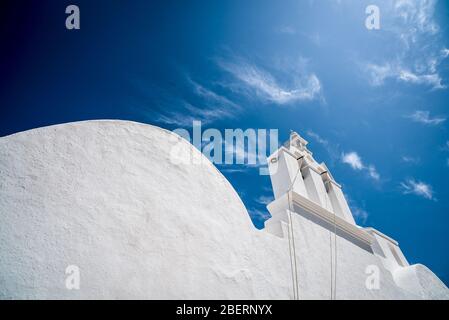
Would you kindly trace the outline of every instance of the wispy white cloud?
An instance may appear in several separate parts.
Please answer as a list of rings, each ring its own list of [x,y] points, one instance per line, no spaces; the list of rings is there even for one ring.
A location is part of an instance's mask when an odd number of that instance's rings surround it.
[[[417,164],[421,161],[420,160],[418,157],[414,157],[405,155],[401,157],[402,162],[412,164]]]
[[[364,209],[364,207],[359,204],[349,195],[345,193],[344,194],[344,195],[347,201],[351,211],[355,220],[358,225],[364,225],[369,217],[369,213]]]
[[[445,48],[443,48],[440,53],[441,53],[441,57],[443,58],[447,58],[449,55],[449,49]]]
[[[341,161],[346,164],[347,164],[353,169],[357,171],[360,171],[365,170],[372,179],[378,181],[380,180],[380,176],[375,167],[376,166],[370,165],[365,165],[360,157],[357,152],[354,151],[346,153],[342,153],[341,157]]]
[[[209,104],[209,107],[220,107],[221,110],[226,109],[230,112],[242,109],[238,105],[231,101],[227,98],[221,95],[220,95],[196,82],[190,78],[187,78],[195,94],[203,98],[204,101]]]
[[[349,165],[353,169],[357,171],[366,171],[369,177],[376,181],[380,181],[380,175],[374,165],[368,165],[364,164],[361,158],[357,152],[353,151],[346,153],[340,151],[340,147],[338,145],[330,143],[328,140],[322,137],[318,134],[312,130],[308,130],[306,134],[315,141],[323,146],[329,154],[332,159],[336,155],[337,155],[335,160],[341,160],[341,162]],[[337,157],[341,154],[340,158]]]
[[[396,75],[397,79],[406,82],[414,84],[423,84],[428,85],[434,89],[442,89],[446,87],[442,84],[442,80],[438,73],[422,74],[418,74],[406,69],[400,69]],[[432,61],[431,63],[431,70],[435,70],[435,67]]]
[[[254,218],[258,219],[265,220],[269,219],[271,216],[268,211],[251,208],[251,209],[248,210],[249,215],[254,219]]]
[[[425,124],[428,125],[438,125],[446,121],[446,118],[441,116],[437,116],[433,117],[430,116],[430,112],[428,111],[427,111],[418,110],[411,114],[412,115],[407,115],[406,117],[411,119],[412,121]]]
[[[256,200],[256,202],[261,203],[259,204],[267,205],[273,201],[274,200],[272,196],[265,196],[263,195],[259,197]]]
[[[176,112],[169,112],[171,113],[163,114],[159,114],[155,117],[155,121],[159,123],[161,123],[169,125],[175,125],[181,127],[187,127],[192,125],[193,121],[198,120],[194,117],[188,116],[184,116],[183,114]]]
[[[416,181],[415,179],[407,179],[407,180],[401,183],[401,187],[404,194],[414,194],[425,198],[431,200],[435,200],[434,195],[433,189],[432,189],[431,185],[425,183],[420,181]]]
[[[277,27],[277,32],[284,34],[290,35],[294,35],[297,32],[295,28],[289,25],[284,25],[278,28]]]
[[[380,176],[376,169],[373,165],[370,165],[367,167],[369,176],[375,180],[379,180],[380,178]]]
[[[186,102],[182,102],[179,107],[178,111],[172,111],[158,114],[155,121],[170,125],[176,125],[182,127],[191,127],[194,120],[195,121],[200,121],[204,124],[208,124],[217,120],[227,118],[231,118],[235,115],[229,110],[225,108],[208,109],[204,108],[199,108],[192,105]]]
[[[376,62],[361,62],[362,70],[368,75],[371,85],[376,86],[383,85],[386,80],[391,79],[405,83],[427,86],[434,90],[447,88],[443,81],[438,70],[442,61],[449,56],[449,50],[444,47],[440,37],[439,27],[434,18],[436,0],[380,0],[378,4],[381,9],[382,28],[385,36],[392,36],[397,39],[396,46],[394,46],[394,54],[386,58],[380,59]]]
[[[312,130],[308,130],[306,134],[315,141],[320,144],[325,148],[333,162],[341,162],[350,166],[354,170],[358,171],[362,171],[375,182],[381,182],[381,177],[374,165],[364,163],[362,159],[358,153],[354,151],[348,152],[342,152],[340,146],[324,138]]]
[[[307,133],[308,136],[312,138],[317,142],[322,145],[326,147],[329,146],[329,141],[323,138],[319,135],[311,130],[308,130]]]
[[[293,69],[289,72],[283,72],[283,79],[289,78],[291,81],[287,84],[282,83],[269,72],[257,66],[242,59],[237,58],[232,61],[221,59],[218,60],[218,65],[224,70],[231,74],[242,83],[251,94],[254,94],[263,101],[275,103],[281,105],[288,104],[294,102],[301,102],[314,100],[320,98],[322,92],[321,83],[317,76],[313,73],[308,73],[304,71],[300,73]]]
[[[218,120],[233,118],[237,116],[241,112],[241,108],[236,104],[225,97],[201,85],[187,76],[187,82],[190,88],[196,96],[200,99],[202,107],[197,107],[186,101],[182,100],[174,102],[169,109],[173,109],[176,105],[176,111],[162,112],[156,116],[156,121],[159,122],[170,125],[176,125],[182,127],[191,127],[193,121],[200,121],[204,124],[208,124]]]
[[[399,28],[402,26],[398,26],[397,32],[400,34],[403,41],[412,42],[417,42],[417,37],[421,34],[426,34],[431,35],[435,34],[439,31],[439,27],[433,17],[435,10],[436,0],[397,0],[393,2],[393,19],[399,20],[404,24],[402,25],[412,27],[407,29]]]
[[[331,159],[332,163],[338,162],[340,159],[340,153],[341,155],[340,147],[339,145],[324,138],[317,133],[311,130],[308,130],[307,133],[308,137],[310,137],[314,141],[322,145],[329,155]]]
[[[365,224],[369,215],[367,211],[363,209],[356,206],[351,206],[351,211],[356,221],[360,224]]]
[[[386,80],[391,78],[401,82],[427,85],[433,89],[444,89],[446,86],[442,84],[442,79],[438,73],[435,73],[436,67],[436,60],[431,60],[429,63],[429,72],[420,74],[412,71],[401,65],[401,62],[388,62],[383,64],[367,63],[363,66],[364,70],[369,76],[370,83],[374,86],[382,86]]]
[[[363,66],[364,70],[364,71],[368,73],[371,85],[376,86],[384,85],[383,84],[385,80],[386,79],[393,76],[393,74],[391,66],[387,63],[383,65],[376,64],[372,63],[368,63]]]
[[[355,170],[361,170],[365,167],[364,166],[360,157],[356,152],[350,152],[348,153],[343,153],[342,156],[342,162],[348,164]]]

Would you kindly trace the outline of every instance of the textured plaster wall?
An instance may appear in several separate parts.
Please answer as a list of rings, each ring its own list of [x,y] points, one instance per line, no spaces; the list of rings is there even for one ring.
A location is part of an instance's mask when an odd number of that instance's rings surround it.
[[[43,298],[69,299],[73,298],[208,299],[289,299],[293,298],[288,240],[254,228],[243,204],[234,189],[212,164],[188,143],[172,133],[153,126],[123,121],[88,121],[42,128],[0,138],[0,298]],[[429,297],[426,290],[413,294],[396,286],[391,274],[373,254],[340,237],[338,241],[337,299],[359,298],[364,299]],[[302,215],[294,214],[294,222],[299,270],[300,297],[329,299],[330,271],[329,230]],[[365,268],[367,264],[377,264],[382,269],[380,290],[370,291],[365,288]],[[68,290],[65,286],[67,265],[78,265],[81,273],[80,290]],[[203,159],[202,164],[176,164],[171,156],[175,145],[178,160],[190,157],[192,153]],[[415,271],[400,278],[411,291],[421,290],[421,285],[406,279],[421,271]],[[437,298],[446,292],[443,287]]]

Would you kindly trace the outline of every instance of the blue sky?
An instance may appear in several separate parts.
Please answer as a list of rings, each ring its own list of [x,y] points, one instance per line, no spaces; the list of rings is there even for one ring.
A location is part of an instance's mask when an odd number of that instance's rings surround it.
[[[193,120],[201,120],[204,129],[247,128],[279,129],[280,141],[287,140],[290,130],[295,130],[307,139],[316,159],[327,164],[336,180],[342,184],[358,224],[376,228],[397,240],[410,263],[423,262],[448,284],[449,280],[449,199],[448,195],[449,161],[448,107],[449,95],[449,4],[444,1],[405,0],[365,1],[273,1],[167,1],[163,3],[96,1],[77,1],[81,12],[81,30],[69,31],[64,28],[66,1],[45,1],[35,4],[11,5],[1,12],[0,99],[1,105],[0,136],[46,125],[81,120],[108,118],[132,120],[157,125],[168,129],[191,128]],[[241,196],[257,227],[262,227],[267,214],[265,204],[273,198],[269,177],[259,175],[257,167],[241,165],[218,166]],[[367,30],[365,9],[371,3],[380,8],[380,30]]]

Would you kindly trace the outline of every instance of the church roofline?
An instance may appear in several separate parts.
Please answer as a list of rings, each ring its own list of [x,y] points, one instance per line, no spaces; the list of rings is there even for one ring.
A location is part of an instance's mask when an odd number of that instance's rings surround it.
[[[363,229],[370,233],[374,233],[389,241],[395,245],[398,246],[399,244],[397,241],[381,232],[376,229],[372,227],[367,227]]]

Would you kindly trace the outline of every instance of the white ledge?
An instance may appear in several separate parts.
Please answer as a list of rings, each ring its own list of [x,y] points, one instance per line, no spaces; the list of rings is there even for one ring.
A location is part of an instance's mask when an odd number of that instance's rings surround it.
[[[335,223],[335,227],[354,238],[361,241],[366,244],[370,246],[374,240],[373,236],[363,229],[356,226],[350,223],[331,212],[320,206],[314,202],[308,199],[293,191],[290,191],[290,199],[296,204],[313,214],[320,219],[332,225]]]
[[[397,241],[381,232],[376,229],[375,229],[371,227],[364,228],[369,234],[374,233],[389,241],[395,245],[397,246],[399,245]]]

